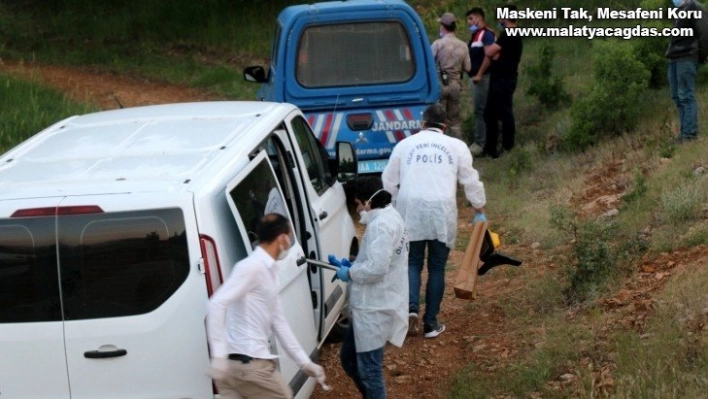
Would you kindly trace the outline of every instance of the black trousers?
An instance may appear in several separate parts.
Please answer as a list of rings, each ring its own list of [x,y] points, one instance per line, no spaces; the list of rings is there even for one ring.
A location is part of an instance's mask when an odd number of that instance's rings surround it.
[[[488,96],[484,117],[487,137],[484,152],[493,158],[498,157],[498,152],[499,122],[501,122],[502,148],[507,151],[513,148],[515,140],[515,120],[513,112],[513,97],[517,84],[517,78],[497,78],[491,77]]]

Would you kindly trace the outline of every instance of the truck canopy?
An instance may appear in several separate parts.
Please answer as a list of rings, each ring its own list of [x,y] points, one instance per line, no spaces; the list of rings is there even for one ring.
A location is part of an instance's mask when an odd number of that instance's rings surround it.
[[[268,84],[263,86],[258,96],[262,99],[282,101],[296,104],[305,111],[359,108],[377,108],[417,103],[435,103],[440,93],[429,43],[422,21],[409,5],[399,0],[355,0],[320,3],[287,7],[280,13],[271,59]]]

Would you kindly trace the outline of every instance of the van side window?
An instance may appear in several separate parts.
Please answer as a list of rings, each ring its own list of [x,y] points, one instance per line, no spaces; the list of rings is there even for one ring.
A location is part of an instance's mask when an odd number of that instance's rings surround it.
[[[303,248],[306,248],[306,240],[302,240],[304,229],[301,224],[301,214],[298,210],[300,201],[299,196],[296,191],[297,189],[293,184],[294,175],[285,158],[289,156],[292,160],[292,153],[288,155],[281,140],[277,135],[277,131],[268,137],[265,143],[265,149],[274,172],[283,194],[285,203],[293,219],[292,221],[295,228],[296,235],[303,244]],[[285,134],[283,126],[281,126],[282,133]]]
[[[65,316],[66,320],[73,320],[124,316],[148,313],[157,308],[169,298],[187,278],[190,267],[184,218],[179,208],[99,214],[59,216],[58,221],[61,281]]]
[[[52,321],[62,320],[58,280],[58,271],[56,255],[55,222],[55,217],[38,217],[34,218],[4,219],[0,221],[0,324],[6,323]]]
[[[290,218],[285,201],[279,189],[273,172],[266,159],[261,160],[250,173],[229,192],[229,196],[241,216],[250,239],[252,248],[256,246],[258,238],[255,234],[255,229],[257,221],[264,215],[270,213],[277,213],[282,215],[290,220]]]
[[[406,82],[415,76],[415,62],[413,58],[409,38],[405,27],[398,21],[378,21],[374,22],[345,23],[310,26],[303,31],[298,44],[296,76],[299,83],[307,88],[342,87]]]
[[[296,137],[296,139],[300,148],[311,183],[318,194],[322,194],[334,182],[327,162],[328,158],[327,154],[322,145],[315,137],[305,119],[301,117],[296,117],[291,121],[291,125]]]

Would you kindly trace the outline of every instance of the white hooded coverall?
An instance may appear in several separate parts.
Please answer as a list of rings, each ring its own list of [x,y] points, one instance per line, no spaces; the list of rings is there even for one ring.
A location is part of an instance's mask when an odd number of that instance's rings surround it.
[[[454,247],[457,230],[457,213],[456,192],[458,183],[463,186],[466,198],[476,208],[483,208],[486,202],[485,190],[478,173],[472,166],[472,156],[464,141],[444,135],[440,129],[429,128],[403,140],[395,146],[388,163],[382,174],[383,188],[391,193],[396,208],[405,221],[410,241],[437,240],[446,244],[449,249]]]
[[[398,212],[391,206],[370,210],[371,217],[362,240],[362,246],[356,260],[350,269],[349,304],[354,330],[356,352],[366,352],[382,348],[388,341],[399,347],[404,343],[408,327],[408,261],[409,245],[404,222]]]

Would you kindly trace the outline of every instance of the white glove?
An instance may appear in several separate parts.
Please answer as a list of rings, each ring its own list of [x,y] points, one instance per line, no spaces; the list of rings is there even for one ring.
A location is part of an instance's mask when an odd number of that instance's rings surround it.
[[[329,391],[333,388],[326,383],[326,377],[324,369],[319,365],[313,362],[305,363],[301,368],[301,370],[311,377],[315,379],[321,386],[324,389],[322,390]]]

